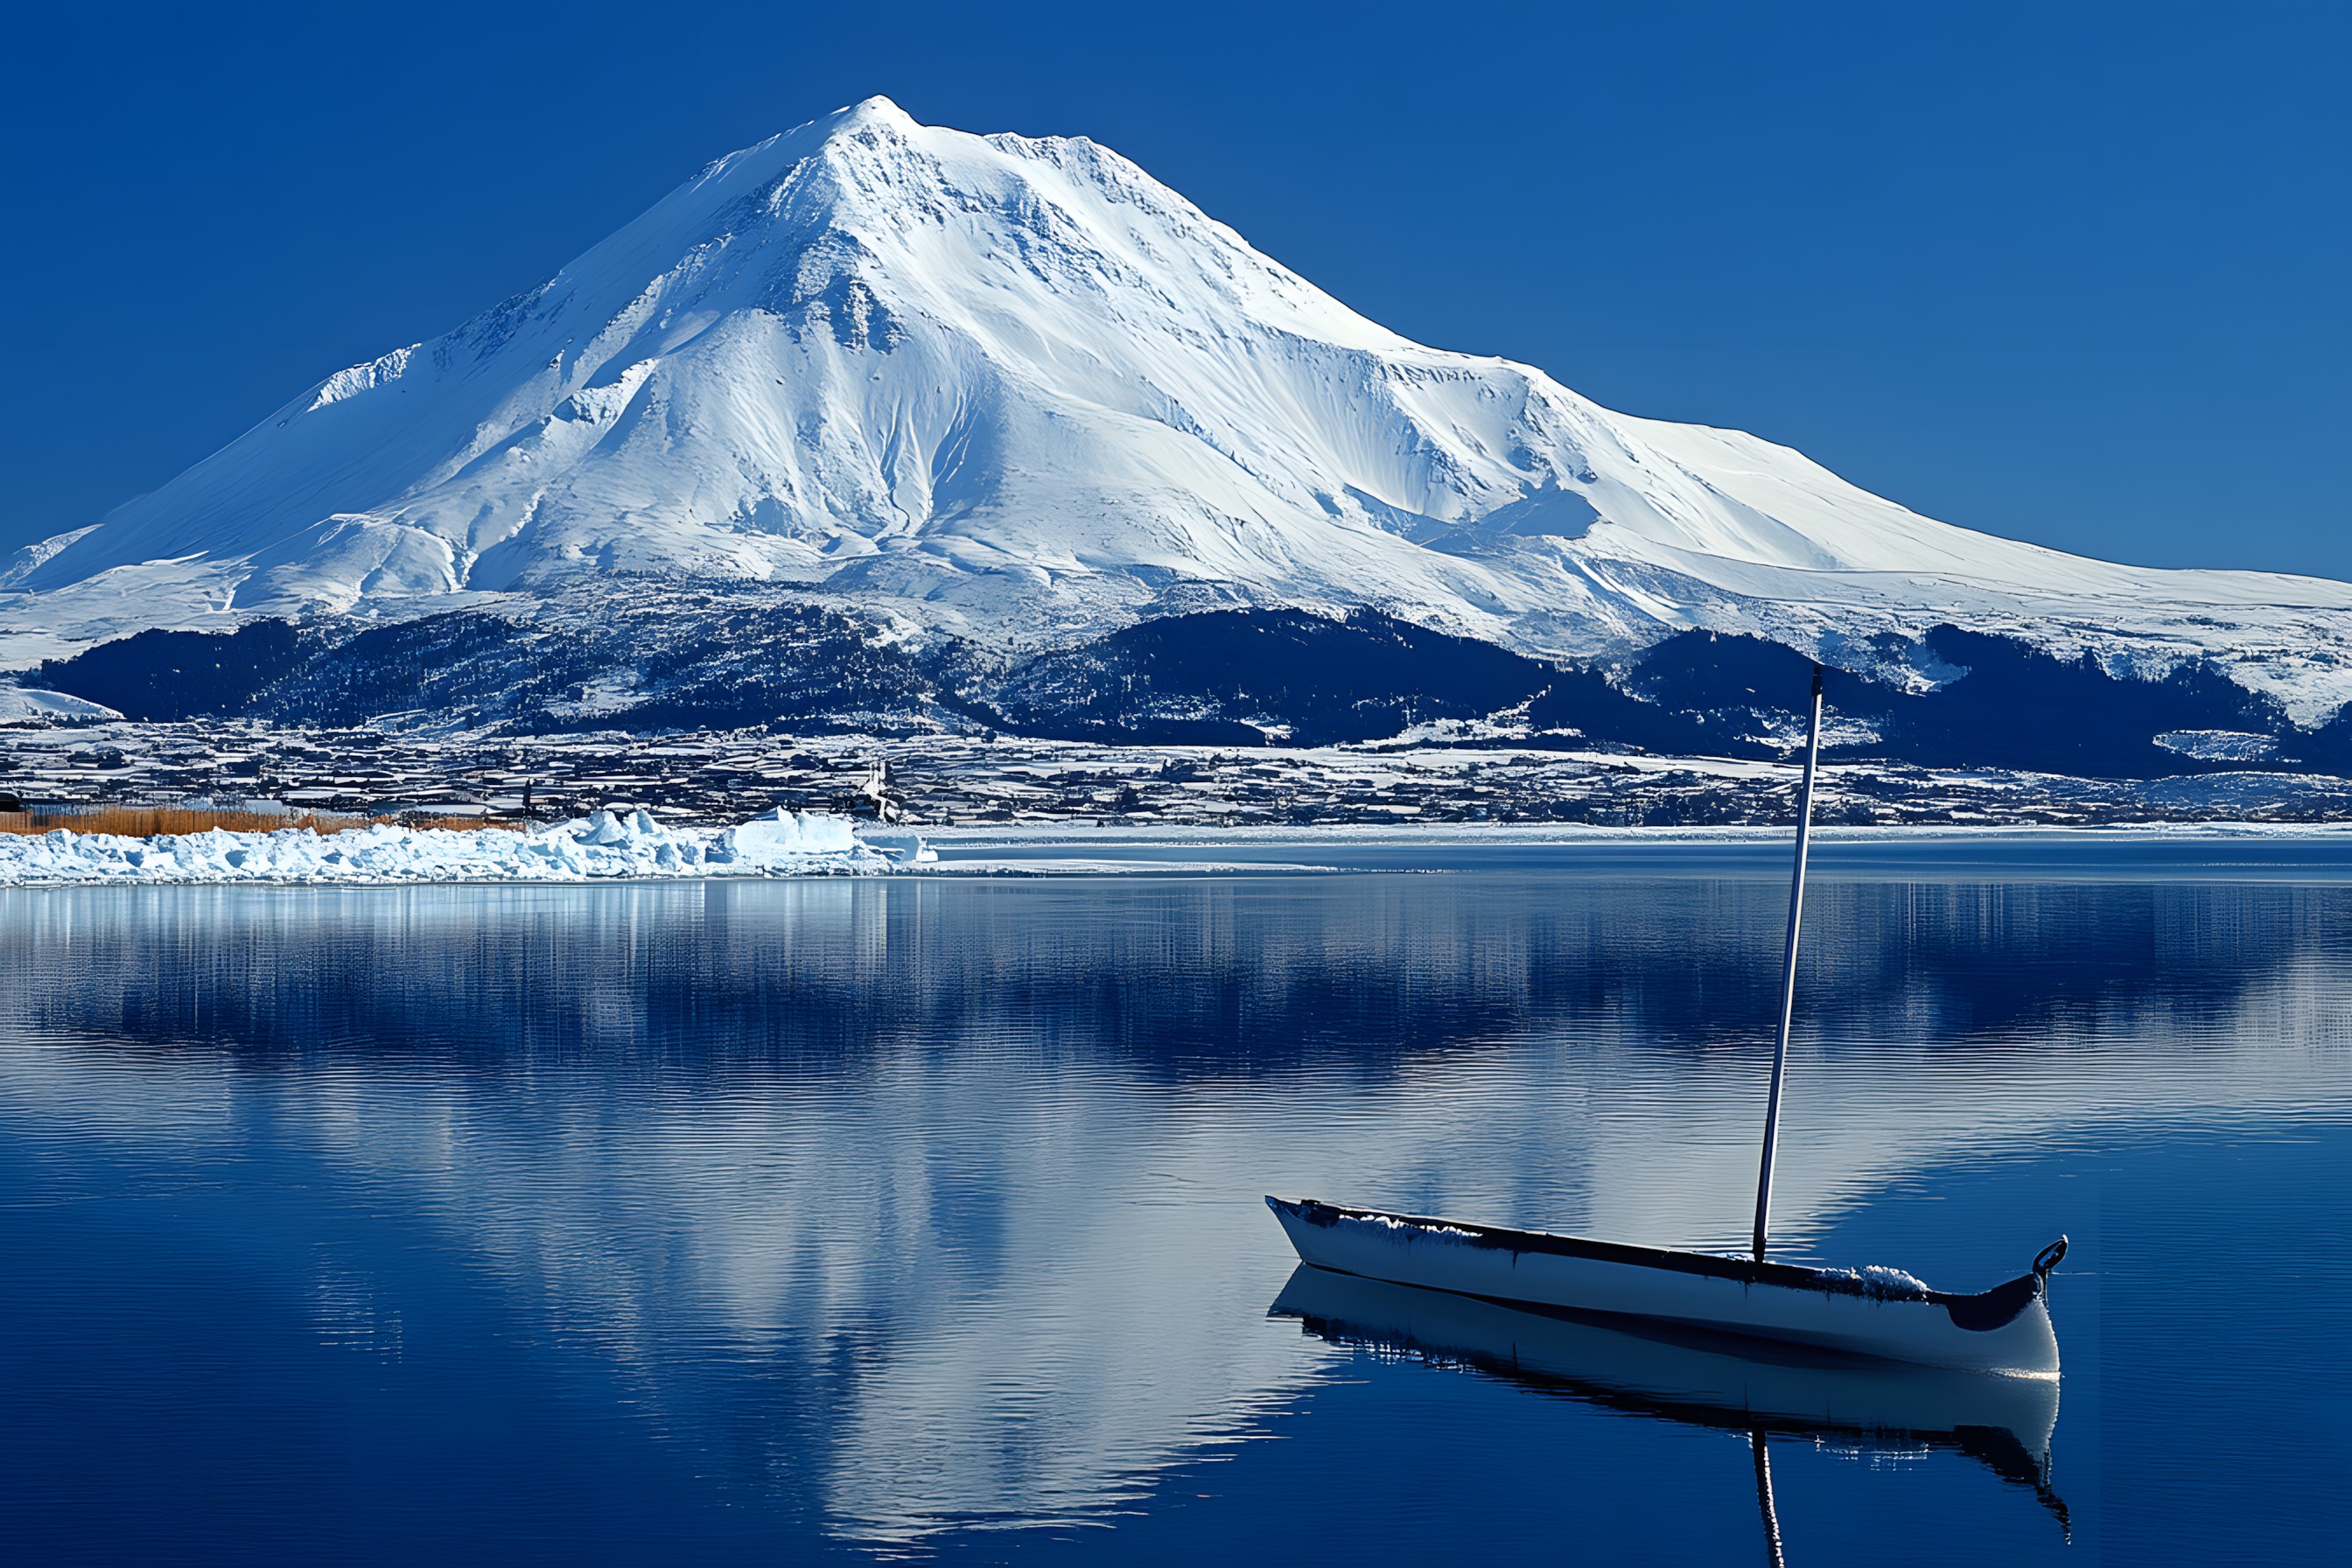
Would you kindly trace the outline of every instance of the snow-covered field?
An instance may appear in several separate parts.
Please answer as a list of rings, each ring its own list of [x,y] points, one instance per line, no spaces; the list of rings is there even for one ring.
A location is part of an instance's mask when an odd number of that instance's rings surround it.
[[[41,836],[0,836],[0,885],[285,883],[366,885],[476,882],[574,882],[623,879],[750,877],[875,873],[918,862],[926,851],[914,834],[857,831],[846,817],[782,810],[727,828],[667,828],[644,809],[625,812],[604,811],[537,831],[414,829],[381,825],[322,836],[304,827],[261,833],[223,831],[139,837],[55,830]]]

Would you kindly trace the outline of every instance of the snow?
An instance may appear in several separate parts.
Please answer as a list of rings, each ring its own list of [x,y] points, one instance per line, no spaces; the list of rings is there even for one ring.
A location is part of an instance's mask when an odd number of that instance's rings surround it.
[[[25,688],[10,682],[0,682],[0,725],[39,725],[117,721],[123,717],[118,711],[95,702],[57,691]]]
[[[2273,753],[2278,749],[2273,738],[2257,733],[2222,730],[2166,731],[2154,736],[2155,744],[2175,752],[2204,760],[2221,761],[2258,761]]]
[[[0,885],[275,883],[356,885],[471,882],[575,882],[620,879],[747,877],[875,873],[924,859],[927,849],[913,834],[879,834],[871,843],[843,816],[783,811],[726,828],[670,828],[639,810],[607,811],[535,831],[415,829],[382,825],[322,836],[306,827],[264,833],[223,831],[139,837],[55,830],[41,836],[0,835]]]
[[[1339,1214],[1328,1222],[1334,1229],[1355,1228],[1371,1229],[1391,1235],[1402,1234],[1412,1237],[1457,1242],[1475,1242],[1480,1239],[1475,1232],[1440,1223],[1421,1224],[1381,1214]]]
[[[1866,1284],[1889,1291],[1904,1293],[1926,1293],[1928,1289],[1922,1280],[1904,1270],[1888,1266],[1864,1265],[1856,1271]]]
[[[1857,1268],[1822,1268],[1814,1271],[1824,1279],[1858,1283],[1865,1294],[1883,1300],[1908,1300],[1929,1294],[1929,1288],[1916,1277],[1904,1270],[1887,1266],[1867,1265]]]
[[[2266,574],[2128,569],[1964,530],[1910,512],[1758,436],[1613,414],[1526,365],[1420,346],[1347,309],[1113,152],[1084,139],[981,136],[922,125],[876,98],[719,160],[543,283],[442,335],[331,374],[171,483],[0,568],[0,668],[147,626],[225,626],[253,614],[421,614],[465,595],[551,588],[595,574],[713,578],[823,589],[938,628],[1024,643],[1088,637],[1151,613],[1237,604],[1368,605],[1542,655],[1618,651],[1685,626],[1756,631],[1806,648],[1950,620],[2157,668],[2207,653],[2310,722],[2352,697],[2352,585]]]
[[[19,548],[0,561],[0,587],[13,586],[58,552],[89,533],[95,525],[89,525]]]

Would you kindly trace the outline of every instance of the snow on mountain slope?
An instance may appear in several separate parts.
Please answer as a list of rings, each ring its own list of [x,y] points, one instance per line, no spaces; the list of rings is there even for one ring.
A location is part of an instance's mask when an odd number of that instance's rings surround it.
[[[1366,604],[1532,651],[1588,654],[1695,625],[1754,629],[1810,645],[1962,615],[2133,658],[2227,650],[2246,679],[2316,715],[2352,697],[2352,586],[2261,574],[2134,571],[1961,530],[1913,514],[1756,437],[1613,415],[1525,366],[1415,345],[1339,304],[1116,154],[1086,140],[983,137],[924,126],[877,98],[719,160],[552,278],[442,336],[336,374],[165,487],[9,563],[16,603],[0,599],[0,664],[145,626],[194,626],[256,613],[401,613],[463,593],[550,590],[609,574],[777,583],[873,599],[922,624],[1015,642],[1079,636],[1158,612],[1234,604]]]

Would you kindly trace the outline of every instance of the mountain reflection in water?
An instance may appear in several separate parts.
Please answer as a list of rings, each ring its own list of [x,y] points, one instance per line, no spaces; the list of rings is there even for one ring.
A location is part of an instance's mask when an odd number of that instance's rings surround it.
[[[228,1436],[172,1450],[194,1474],[109,1492],[120,1545],[155,1547],[207,1521],[239,1537],[257,1477],[295,1556],[388,1501],[343,1472],[431,1478],[454,1537],[571,1540],[590,1556],[678,1542],[1022,1552],[1102,1547],[1180,1556],[1300,1515],[1302,1466],[1362,1467],[1414,1432],[1420,1401],[1522,1399],[1517,1387],[1445,1392],[1264,1317],[1292,1264],[1257,1195],[1275,1190],[1675,1246],[1737,1250],[1745,1236],[1784,889],[1771,875],[1659,879],[1471,868],[1454,875],[956,880],[362,891],[139,889],[1,894],[0,1209],[23,1238],[19,1292],[0,1312],[16,1420],[0,1455],[27,1484],[0,1505],[0,1539],[64,1540],[89,1464],[198,1431]],[[1958,1290],[2009,1277],[2061,1229],[2078,1238],[2054,1299],[2071,1415],[2057,1442],[2116,1463],[2118,1294],[2105,1214],[2138,1201],[2103,1181],[2125,1151],[2294,1130],[2344,1163],[2347,891],[2291,884],[1828,882],[1815,892],[1775,1231],[1786,1257],[1895,1264]],[[1871,1463],[1843,1478],[1780,1473],[1781,1510],[1864,1527],[1877,1492],[1919,1500]],[[2323,1225],[2241,1152],[2197,1167],[2285,1231]],[[1512,1443],[1605,1463],[1573,1405],[1508,1414]],[[2128,1481],[2076,1465],[2066,1488],[2085,1534],[2116,1536]],[[1400,1557],[1453,1539],[1359,1498]],[[1932,1506],[1978,1507],[1928,1444]],[[1659,1507],[1685,1495],[1664,1436],[1649,1461]],[[326,1415],[303,1391],[351,1375]]]

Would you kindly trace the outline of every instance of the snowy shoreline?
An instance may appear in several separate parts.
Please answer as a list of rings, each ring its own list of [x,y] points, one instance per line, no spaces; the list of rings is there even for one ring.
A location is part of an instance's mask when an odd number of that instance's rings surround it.
[[[1668,843],[1741,844],[1790,842],[1795,830],[1790,824],[1678,826],[1436,822],[1433,823],[1205,826],[1194,824],[1100,823],[923,826],[924,842],[940,847],[1098,843],[1189,847],[1242,843],[1310,846],[1315,844],[1492,846]],[[1893,844],[1913,841],[2166,842],[2203,839],[2352,841],[2352,823],[2212,822],[2105,825],[1963,823],[1849,826],[1813,825],[1812,841]]]
[[[963,877],[1080,877],[1125,874],[1246,876],[1371,873],[1440,874],[1493,868],[1611,876],[1785,876],[1792,833],[1789,826],[1622,827],[1567,825],[1511,826],[1446,824],[1233,827],[1024,825],[924,828],[925,842],[939,858],[926,872]],[[2241,880],[2352,883],[2352,828],[2335,825],[2223,824],[2113,827],[1982,826],[1815,828],[1814,860],[1820,876],[1828,880]]]
[[[264,832],[226,831],[138,837],[55,830],[37,836],[0,835],[0,887],[198,885],[388,886],[484,883],[577,883],[600,880],[872,875],[919,863],[928,851],[914,834],[858,829],[845,816],[781,810],[730,827],[667,827],[644,810],[605,811],[529,833],[494,829],[456,830],[379,825],[321,836],[306,827]]]
[[[1787,827],[1671,827],[1464,824],[1276,826],[1036,825],[885,829],[829,814],[780,811],[731,826],[667,826],[639,808],[606,811],[530,832],[370,826],[321,836],[307,828],[132,837],[55,830],[39,836],[0,835],[0,889],[96,886],[383,886],[538,884],[925,873],[965,877],[1087,877],[1110,875],[1286,875],[1466,868],[1460,858],[1493,851],[1591,848],[1622,871],[1624,851],[1780,850],[1790,839]],[[1817,827],[1816,845],[1832,850],[1825,870],[1835,876],[1838,846],[1864,854],[1880,872],[1907,847],[1938,854],[1942,867],[1997,876],[2017,866],[1992,852],[2005,846],[2062,876],[2071,851],[2085,852],[2114,873],[2129,864],[2099,852],[2211,846],[2224,858],[2209,864],[2151,862],[2137,873],[2209,874],[2231,867],[2230,846],[2290,857],[2265,868],[2291,871],[2298,845],[2330,853],[2307,869],[2351,877],[2352,825],[2200,824],[2102,827],[1991,826]],[[1405,857],[1393,864],[1376,858],[1389,848]]]

